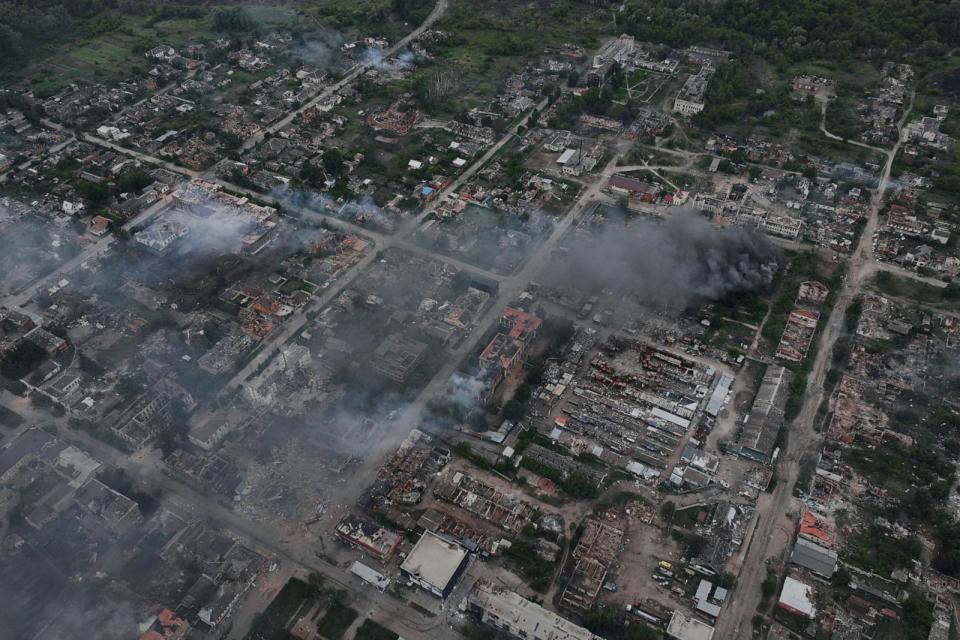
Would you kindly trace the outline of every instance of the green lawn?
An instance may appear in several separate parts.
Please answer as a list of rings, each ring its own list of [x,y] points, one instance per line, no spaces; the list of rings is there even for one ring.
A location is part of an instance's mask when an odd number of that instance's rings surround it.
[[[953,308],[960,307],[960,291],[955,284],[944,288],[940,288],[887,272],[880,272],[873,280],[872,285],[883,294],[893,297],[904,298],[915,302],[938,305],[943,304],[948,307]]]

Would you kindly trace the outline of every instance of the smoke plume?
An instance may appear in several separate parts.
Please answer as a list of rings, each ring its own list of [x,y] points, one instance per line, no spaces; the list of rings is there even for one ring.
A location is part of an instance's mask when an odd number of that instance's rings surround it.
[[[304,64],[308,64],[323,70],[329,70],[340,66],[341,56],[339,51],[343,41],[342,36],[335,31],[325,31],[303,36],[297,44],[291,48],[291,54],[299,61]]]
[[[683,209],[663,222],[647,220],[631,225],[625,234],[622,229],[606,229],[589,237],[577,237],[545,277],[549,284],[567,287],[571,286],[590,291],[605,289],[621,290],[666,311],[681,312],[707,300],[717,300],[730,293],[768,288],[782,263],[782,252],[765,237],[752,229],[737,226],[715,229],[702,215]]]
[[[327,194],[295,189],[285,186],[272,189],[268,195],[272,201],[293,210],[305,210],[342,218],[360,225],[391,231],[396,227],[396,220],[381,208],[369,195],[363,194],[356,198],[345,202],[338,202]]]
[[[467,412],[477,405],[479,398],[485,387],[483,382],[474,377],[455,372],[448,380],[446,392],[443,400],[454,405]]]
[[[362,64],[384,72],[398,72],[411,68],[416,63],[416,58],[413,53],[406,51],[402,52],[396,56],[388,58],[384,55],[384,50],[378,47],[369,47],[362,51],[360,55],[360,60]]]

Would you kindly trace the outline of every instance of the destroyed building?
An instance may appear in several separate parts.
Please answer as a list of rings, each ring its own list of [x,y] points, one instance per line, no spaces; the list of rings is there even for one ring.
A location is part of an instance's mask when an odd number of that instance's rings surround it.
[[[339,538],[351,546],[358,548],[376,559],[383,560],[389,557],[394,552],[401,542],[401,538],[398,534],[360,517],[352,515],[347,515],[336,525],[336,532]]]
[[[595,519],[591,518],[585,521],[583,531],[577,544],[572,553],[573,570],[560,598],[560,604],[573,610],[588,611],[594,605],[602,587],[607,581],[607,575],[614,561],[621,551],[625,536],[622,530]]]
[[[375,351],[372,366],[376,372],[398,383],[404,382],[415,368],[421,361],[427,349],[427,344],[398,333],[393,333],[386,338]]]

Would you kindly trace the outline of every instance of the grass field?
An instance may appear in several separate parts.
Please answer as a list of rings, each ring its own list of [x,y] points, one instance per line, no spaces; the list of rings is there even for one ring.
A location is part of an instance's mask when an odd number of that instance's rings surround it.
[[[178,48],[197,39],[206,39],[214,36],[209,27],[209,18],[164,20],[150,25],[148,16],[126,16],[121,21],[119,27],[111,31],[91,37],[81,38],[71,43],[39,52],[35,58],[37,62],[21,70],[19,76],[30,79],[30,87],[41,93],[51,93],[73,82],[96,82],[113,83],[145,71],[150,64],[142,52],[162,42]]]
[[[144,51],[160,44],[167,44],[177,49],[193,42],[200,42],[223,36],[211,30],[211,16],[170,18],[155,21],[149,14],[120,16],[117,28],[92,36],[82,36],[66,43],[37,51],[33,58],[36,62],[17,71],[10,79],[12,85],[19,81],[28,81],[31,89],[42,95],[54,93],[73,82],[101,82],[109,84],[144,73],[150,68],[150,62],[143,55]],[[247,8],[256,23],[270,30],[296,24],[299,12],[289,6],[268,4]]]
[[[257,24],[264,25],[270,27],[280,27],[292,24],[298,15],[296,11],[287,6],[255,5],[246,8],[246,11]]]
[[[936,305],[943,305],[949,308],[960,308],[960,301],[956,287],[941,288],[919,282],[887,272],[880,272],[873,280],[872,285],[883,294],[893,297],[907,299],[915,302]]]

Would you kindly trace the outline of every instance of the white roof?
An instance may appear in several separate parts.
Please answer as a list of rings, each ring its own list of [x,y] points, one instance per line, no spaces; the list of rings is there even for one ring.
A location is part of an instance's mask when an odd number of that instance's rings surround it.
[[[643,478],[650,478],[659,476],[660,473],[648,466],[636,461],[630,461],[625,467],[627,471]]]
[[[814,601],[814,590],[812,586],[788,576],[785,581],[778,603],[790,609],[801,613],[809,617],[814,617],[816,614],[816,607]]]
[[[678,640],[712,640],[714,632],[714,628],[708,624],[692,617],[688,617],[678,610],[675,610],[667,628],[667,635],[671,638]]]
[[[565,164],[571,160],[576,153],[576,149],[566,149],[559,157],[557,161],[558,164]]]
[[[351,573],[359,577],[366,582],[373,585],[384,591],[390,584],[390,579],[371,568],[355,560],[350,569]]]
[[[459,545],[449,541],[427,530],[420,539],[402,564],[401,569],[407,573],[415,576],[420,580],[443,590],[451,581],[467,555],[466,551]]]
[[[709,616],[715,618],[719,616],[721,610],[720,606],[704,600],[705,601],[698,601],[696,605],[696,609]]]
[[[720,379],[713,392],[709,400],[705,411],[716,418],[730,389],[733,379],[732,377],[725,375],[721,375]]]
[[[684,429],[688,428],[690,424],[689,420],[676,415],[659,408],[655,408],[650,412],[656,417],[679,426]]]
[[[695,599],[699,601],[701,600],[705,600],[709,597],[713,584],[706,580],[701,580],[699,584],[696,592]]]
[[[424,165],[423,164],[422,162],[414,159],[411,159],[408,163],[408,167],[415,170],[420,168]]]
[[[478,580],[468,597],[470,602],[481,607],[487,614],[507,623],[512,637],[520,637],[521,632],[527,637],[554,640],[602,640],[600,637],[568,620],[513,592],[493,585],[486,580]]]

